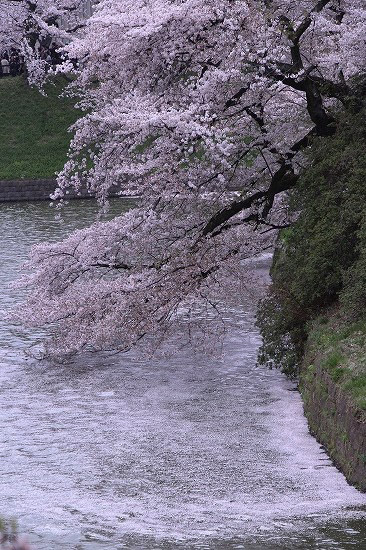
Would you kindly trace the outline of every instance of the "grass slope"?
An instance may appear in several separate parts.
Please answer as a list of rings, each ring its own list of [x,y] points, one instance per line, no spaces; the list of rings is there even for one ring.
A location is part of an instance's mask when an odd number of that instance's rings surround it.
[[[317,318],[312,324],[308,337],[306,359],[304,366],[306,371],[311,372],[314,363],[320,364],[321,368],[329,373],[334,382],[340,386],[343,392],[349,396],[356,407],[362,410],[366,410],[366,321],[362,320],[355,322],[350,322],[341,318],[337,311],[330,315]]]
[[[61,82],[47,88],[47,97],[42,96],[36,89],[30,88],[22,77],[0,78],[0,180],[39,179],[45,179],[54,177],[56,172],[61,170],[65,162],[71,135],[66,129],[77,119],[79,112],[74,109],[73,102],[69,99],[62,99],[58,97],[62,87]]]

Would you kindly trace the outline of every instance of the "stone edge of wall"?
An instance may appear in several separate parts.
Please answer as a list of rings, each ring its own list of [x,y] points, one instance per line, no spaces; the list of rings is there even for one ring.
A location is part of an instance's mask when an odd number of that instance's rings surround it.
[[[307,419],[310,431],[315,437],[319,443],[323,445],[335,465],[342,471],[349,482],[360,490],[366,493],[366,413],[356,408],[351,399],[337,382],[319,365],[308,367],[304,365],[300,377],[300,389],[304,404],[304,412]]]
[[[57,185],[56,180],[52,179],[36,180],[31,180],[26,179],[22,180],[10,180],[0,181],[0,202],[32,201],[45,200],[51,200],[50,196],[55,190]],[[65,197],[65,199],[93,198],[88,193],[86,189],[82,189],[80,194],[70,190]],[[111,193],[111,196],[118,196],[118,190],[116,189],[115,193]]]
[[[40,180],[25,179],[21,180],[0,180],[0,202],[34,201],[43,200],[51,200],[50,196],[57,187],[57,183],[55,179],[44,179]],[[86,189],[81,189],[80,193],[71,190],[70,189],[65,197],[66,200],[70,199],[93,198],[93,196],[88,193]],[[118,187],[117,187],[109,193],[109,196],[114,197],[120,196]],[[233,187],[228,189],[230,192],[237,191],[240,190]]]

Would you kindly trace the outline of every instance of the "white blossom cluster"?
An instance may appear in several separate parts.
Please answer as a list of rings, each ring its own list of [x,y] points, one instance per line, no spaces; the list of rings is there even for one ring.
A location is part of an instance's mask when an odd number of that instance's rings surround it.
[[[86,0],[0,0],[0,54],[7,50],[14,48],[24,57],[28,80],[30,84],[41,88],[46,80],[47,65],[40,55],[40,49],[43,43],[49,45],[53,43],[57,48],[69,42],[71,34],[75,34],[78,28],[84,26],[81,9]]]
[[[75,124],[69,159],[60,175],[55,198],[63,200],[70,186],[80,188],[83,184],[104,204],[115,185],[123,194],[140,196],[139,207],[107,223],[99,222],[57,244],[44,244],[34,249],[28,267],[27,284],[33,289],[26,308],[20,310],[19,319],[30,325],[56,324],[55,336],[48,349],[62,354],[89,348],[128,349],[149,335],[159,342],[182,312],[193,311],[196,303],[205,303],[215,312],[222,293],[234,286],[239,293],[241,277],[240,259],[257,253],[272,244],[276,228],[286,222],[286,211],[280,197],[295,185],[304,161],[301,153],[313,135],[326,137],[334,132],[334,113],[355,91],[355,86],[366,67],[366,7],[363,0],[221,0],[101,0],[82,34],[77,34],[64,50],[69,59],[78,59],[78,68],[66,61],[63,70],[76,76],[68,91],[79,95],[85,115]]]

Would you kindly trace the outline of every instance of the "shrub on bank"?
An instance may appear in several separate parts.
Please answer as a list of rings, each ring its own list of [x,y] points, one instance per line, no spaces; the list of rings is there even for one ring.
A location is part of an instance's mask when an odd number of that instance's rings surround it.
[[[336,304],[344,318],[354,321],[365,317],[366,291],[366,111],[355,114],[342,115],[338,122],[338,131],[333,138],[315,139],[309,154],[309,166],[304,172],[296,189],[289,198],[290,207],[296,220],[291,227],[280,234],[271,272],[272,284],[268,295],[260,304],[257,321],[263,337],[263,343],[259,355],[259,363],[280,367],[289,376],[296,376],[312,321]]]

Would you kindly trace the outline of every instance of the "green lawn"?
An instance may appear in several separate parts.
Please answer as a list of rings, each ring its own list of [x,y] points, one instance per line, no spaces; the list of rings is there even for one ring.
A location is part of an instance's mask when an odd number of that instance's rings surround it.
[[[69,99],[62,99],[58,97],[62,87],[59,80],[56,86],[47,86],[47,97],[42,96],[37,90],[29,87],[23,77],[9,77],[0,79],[0,180],[7,180],[28,178],[33,179],[44,179],[54,177],[56,172],[62,169],[65,161],[71,134],[67,132],[68,127],[77,119],[79,113],[73,108],[73,102]]]

